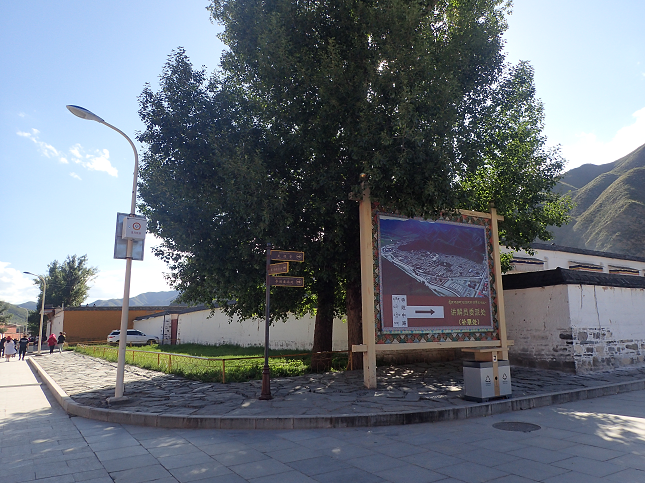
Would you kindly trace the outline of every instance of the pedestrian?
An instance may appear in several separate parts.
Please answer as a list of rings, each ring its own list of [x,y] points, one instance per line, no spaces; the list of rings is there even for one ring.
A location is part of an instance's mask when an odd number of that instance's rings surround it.
[[[29,339],[24,333],[19,341],[19,353],[18,351],[19,359],[20,361],[22,357],[23,362],[27,351],[27,349],[29,345],[30,344]]]
[[[4,350],[4,354],[6,359],[6,363],[10,361],[8,360],[16,354],[16,350],[15,343],[12,339],[11,336],[7,336],[6,339]]]
[[[57,341],[59,348],[59,353],[62,353],[64,347],[65,339],[66,341],[65,334],[61,331],[59,334]]]
[[[4,349],[6,341],[6,339],[3,335],[2,339],[0,339],[0,357],[4,355]]]
[[[53,354],[54,349],[57,343],[57,339],[55,335],[52,333],[48,339],[47,341],[48,347],[49,345],[50,354]]]

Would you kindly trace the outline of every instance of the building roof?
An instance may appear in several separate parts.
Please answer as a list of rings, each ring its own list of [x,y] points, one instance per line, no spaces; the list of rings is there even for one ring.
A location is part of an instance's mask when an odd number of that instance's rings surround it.
[[[645,257],[633,256],[626,255],[607,252],[569,247],[554,244],[542,243],[532,243],[531,248],[540,251],[558,251],[562,252],[580,254],[593,256],[607,258],[626,260],[634,261],[645,262]]]
[[[203,304],[198,306],[191,307],[179,306],[173,306],[167,307],[167,310],[137,317],[133,320],[145,320],[145,319],[157,317],[174,314],[181,314],[199,311],[206,310],[211,310]]]
[[[557,269],[504,274],[502,278],[503,286],[503,290],[521,289],[559,285],[588,285],[605,286],[627,288],[645,288],[645,277],[638,277],[631,275],[625,275],[572,270],[561,268],[555,268]]]

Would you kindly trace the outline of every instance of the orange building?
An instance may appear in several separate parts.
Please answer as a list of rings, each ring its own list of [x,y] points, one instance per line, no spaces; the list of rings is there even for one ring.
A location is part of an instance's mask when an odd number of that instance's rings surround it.
[[[122,308],[118,306],[108,307],[84,306],[80,307],[68,307],[56,309],[48,324],[48,331],[57,334],[62,331],[66,333],[66,340],[70,342],[93,341],[101,341],[105,342],[109,333],[120,328]],[[168,310],[167,306],[133,306],[129,307],[128,328],[133,328],[133,320],[138,317],[152,314]]]

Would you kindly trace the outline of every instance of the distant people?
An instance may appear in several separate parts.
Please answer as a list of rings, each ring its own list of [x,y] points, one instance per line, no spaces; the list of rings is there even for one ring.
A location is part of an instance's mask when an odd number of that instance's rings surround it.
[[[52,333],[49,337],[47,341],[48,347],[49,345],[50,354],[53,354],[54,349],[57,343],[57,339],[55,335]]]
[[[2,339],[0,339],[0,357],[4,355],[4,349],[6,341],[6,339],[3,335]]]
[[[57,341],[59,349],[59,353],[62,353],[64,346],[66,338],[65,339],[65,334],[62,332],[60,332]]]
[[[9,362],[10,358],[14,357],[16,353],[16,350],[15,343],[10,336],[7,336],[6,339],[4,349],[4,355],[6,359],[6,362]]]
[[[21,340],[20,338],[19,343],[18,356],[19,354],[18,360],[24,360],[29,344],[30,344],[29,339],[26,335],[22,335]]]

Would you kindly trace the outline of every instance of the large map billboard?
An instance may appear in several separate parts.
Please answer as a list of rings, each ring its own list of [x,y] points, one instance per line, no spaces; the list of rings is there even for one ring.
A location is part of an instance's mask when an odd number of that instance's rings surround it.
[[[379,213],[377,217],[381,328],[383,332],[473,332],[492,331],[493,319],[486,227],[482,225],[403,218],[395,215]]]

